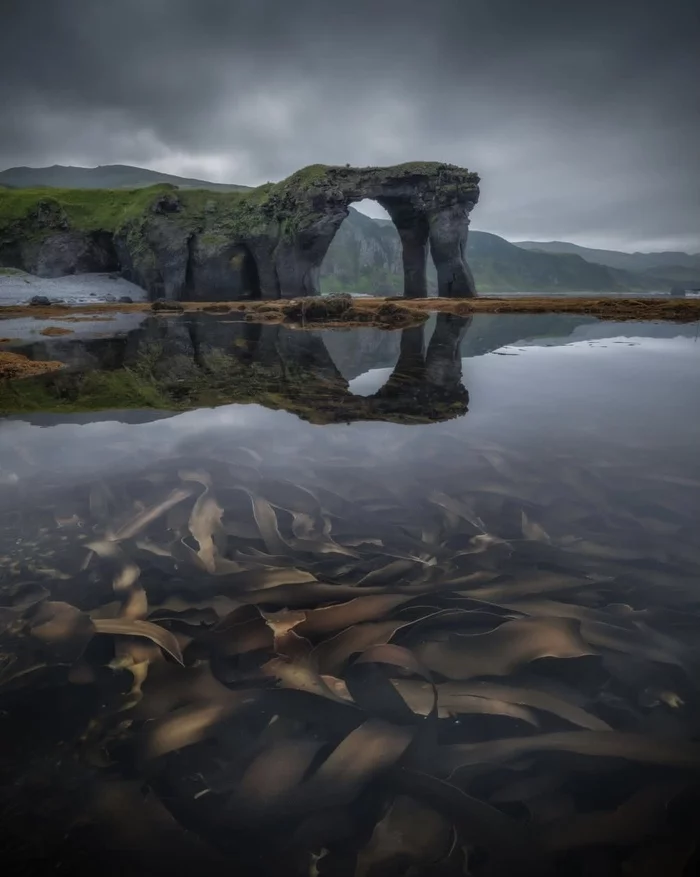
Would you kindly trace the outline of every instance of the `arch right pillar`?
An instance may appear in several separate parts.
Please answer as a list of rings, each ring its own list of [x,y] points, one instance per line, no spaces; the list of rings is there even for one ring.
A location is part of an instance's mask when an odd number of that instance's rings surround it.
[[[463,204],[457,203],[452,205],[428,210],[427,217],[431,254],[437,271],[438,281],[438,297],[473,297],[477,295],[474,279],[466,261],[466,251],[469,223],[469,208]]]

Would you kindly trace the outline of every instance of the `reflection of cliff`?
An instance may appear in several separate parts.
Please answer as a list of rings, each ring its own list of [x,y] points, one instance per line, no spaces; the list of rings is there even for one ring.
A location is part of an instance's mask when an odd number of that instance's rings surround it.
[[[424,326],[386,334],[399,347],[397,364],[385,386],[372,396],[355,396],[327,349],[322,333],[293,330],[280,325],[262,325],[199,313],[175,318],[146,318],[137,329],[117,338],[76,339],[64,354],[69,369],[34,381],[16,382],[0,390],[0,411],[78,411],[128,408],[183,409],[237,402],[256,402],[268,407],[285,409],[311,422],[322,423],[380,420],[400,422],[433,422],[465,414],[469,397],[461,382],[460,342],[471,320],[441,313],[426,348]],[[23,352],[36,356],[38,345],[28,345]]]

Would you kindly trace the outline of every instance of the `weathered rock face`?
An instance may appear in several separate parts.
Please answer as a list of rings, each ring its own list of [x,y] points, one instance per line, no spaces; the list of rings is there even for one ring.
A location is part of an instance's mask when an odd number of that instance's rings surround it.
[[[216,238],[209,238],[205,235],[194,235],[189,242],[189,257],[185,281],[185,299],[190,300],[211,301],[258,298],[259,282],[256,262],[247,246]]]
[[[310,166],[277,184],[269,184],[247,192],[224,193],[159,187],[133,192],[107,192],[104,204],[94,193],[81,204],[78,190],[39,196],[32,210],[4,225],[0,214],[0,264],[48,276],[120,269],[124,276],[147,290],[151,298],[221,300],[319,295],[319,277],[322,261],[351,204],[364,199],[375,199],[390,215],[401,238],[405,296],[425,297],[428,240],[438,275],[438,294],[453,296],[475,296],[474,281],[464,258],[471,210],[479,199],[478,175],[452,165],[433,163],[413,163],[385,168]],[[12,199],[11,193],[0,193],[0,199]]]
[[[98,272],[107,272],[119,270],[118,259],[110,233],[88,233],[77,231],[61,231],[37,241],[23,243],[20,248],[20,260],[24,270],[41,277],[57,277],[75,274]]]
[[[145,288],[152,299],[163,298],[179,300],[186,298],[186,282],[189,257],[189,242],[192,235],[187,222],[177,222],[178,216],[182,211],[182,205],[175,193],[168,193],[159,197],[151,206],[145,217],[141,217],[135,222],[128,223],[115,234],[114,241],[122,272],[127,279]]]

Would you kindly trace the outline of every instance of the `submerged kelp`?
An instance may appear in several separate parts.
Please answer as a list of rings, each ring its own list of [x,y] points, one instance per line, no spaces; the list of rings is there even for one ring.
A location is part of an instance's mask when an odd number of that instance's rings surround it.
[[[469,476],[455,483],[452,457],[460,445],[448,435],[433,446],[430,491],[422,481],[395,483],[377,466],[364,471],[345,463],[341,435],[324,458],[311,458],[297,478],[282,477],[256,448],[199,436],[177,456],[139,471],[69,487],[59,472],[40,483],[9,486],[0,500],[3,565],[0,701],[2,813],[5,865],[59,856],[68,873],[85,865],[112,873],[209,873],[219,868],[245,875],[692,874],[698,863],[695,847],[700,819],[700,722],[696,521],[700,510],[700,482],[668,468],[663,475],[643,468],[631,449],[583,468],[553,457],[546,477],[522,456],[485,444],[466,462]],[[613,494],[607,473],[614,464],[619,484]],[[18,515],[23,521],[22,540],[13,538]],[[406,454],[416,432],[401,437]]]

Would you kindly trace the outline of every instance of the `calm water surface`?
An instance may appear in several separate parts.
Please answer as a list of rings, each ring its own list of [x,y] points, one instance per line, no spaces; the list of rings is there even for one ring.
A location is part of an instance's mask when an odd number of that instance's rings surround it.
[[[3,388],[0,398],[0,555],[0,800],[2,857],[11,873],[319,875],[689,875],[698,873],[700,822],[700,344],[697,325],[608,323],[568,316],[440,316],[418,330],[305,331],[206,316],[146,319],[108,338],[85,330],[72,339],[19,339],[22,352],[67,363],[59,375]]]

